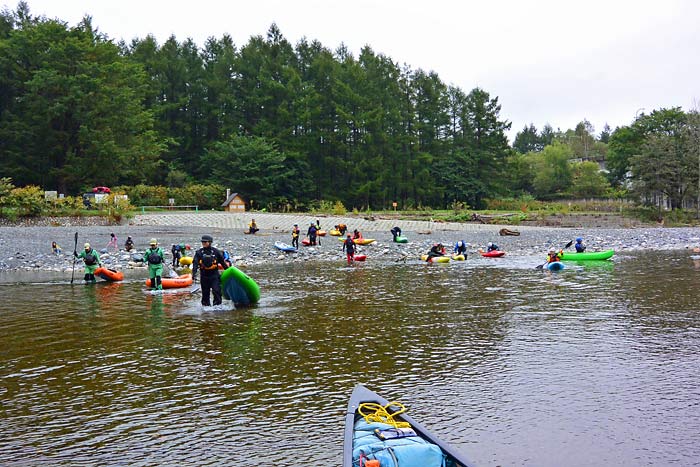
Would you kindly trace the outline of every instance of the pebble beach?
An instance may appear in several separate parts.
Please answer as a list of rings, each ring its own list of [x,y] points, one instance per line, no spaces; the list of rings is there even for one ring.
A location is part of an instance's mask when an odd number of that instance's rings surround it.
[[[383,262],[412,261],[425,254],[434,243],[443,243],[449,253],[456,241],[463,240],[469,244],[469,254],[475,254],[489,242],[497,243],[509,256],[525,256],[544,257],[548,248],[559,248],[578,236],[583,237],[589,252],[614,248],[617,254],[641,250],[694,250],[700,247],[700,228],[635,227],[629,228],[508,226],[474,223],[453,223],[345,216],[320,216],[295,214],[204,212],[175,212],[137,215],[121,225],[107,225],[102,218],[53,218],[39,219],[19,225],[0,226],[0,281],[11,283],[14,271],[36,271],[71,274],[75,233],[78,232],[78,251],[87,241],[99,252],[106,267],[124,271],[126,275],[143,276],[143,264],[134,260],[134,252],[125,252],[122,247],[128,235],[134,239],[137,253],[145,251],[151,238],[156,238],[166,253],[166,261],[171,259],[170,248],[174,243],[191,245],[193,251],[201,246],[200,238],[203,233],[214,236],[214,246],[228,251],[240,267],[277,262],[344,261],[341,242],[334,236],[321,237],[318,246],[302,247],[296,253],[282,253],[273,246],[276,241],[291,243],[291,228],[295,223],[299,225],[303,238],[310,223],[320,222],[321,228],[328,231],[338,224],[345,223],[350,231],[357,229],[367,238],[374,238],[375,242],[360,249],[370,261]],[[407,244],[394,244],[389,230],[398,225],[409,240]],[[121,250],[106,249],[112,232],[116,234]],[[254,235],[244,234],[253,217],[261,231]],[[518,231],[520,236],[499,236],[499,230],[505,227]],[[55,255],[50,248],[53,240],[62,248],[61,254]]]

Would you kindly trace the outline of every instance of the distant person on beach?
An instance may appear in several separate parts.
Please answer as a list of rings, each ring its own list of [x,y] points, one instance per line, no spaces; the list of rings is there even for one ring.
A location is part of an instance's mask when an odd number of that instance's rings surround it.
[[[99,254],[93,249],[89,243],[84,243],[84,250],[79,254],[74,250],[74,257],[77,258],[82,259],[84,263],[84,281],[90,283],[95,283],[96,281],[94,274],[95,270],[102,265],[100,259]]]
[[[249,224],[249,234],[255,234],[259,229],[254,219],[253,218]]]
[[[342,251],[346,252],[347,262],[349,265],[353,263],[354,259],[354,255],[356,248],[355,243],[350,233],[348,233],[346,239],[343,243]]]
[[[318,229],[316,225],[312,222],[309,227],[307,231],[307,235],[309,239],[309,245],[316,245],[316,241],[317,233]]]
[[[391,231],[393,237],[393,241],[395,242],[397,241],[397,237],[401,236],[402,231],[401,231],[400,227],[396,226],[392,228]]]
[[[112,247],[116,253],[119,251],[118,242],[116,235],[114,233],[110,233],[110,239],[107,245],[107,249],[108,248]]]
[[[440,257],[445,255],[446,251],[442,243],[437,243],[432,246],[427,255],[427,261],[435,257]]]
[[[124,246],[126,252],[131,251],[134,247],[134,243],[131,236],[128,236],[126,240]]]
[[[181,252],[181,248],[180,244],[173,244],[171,248],[171,252],[173,256],[172,264],[173,268],[179,266],[179,261],[182,255]]]
[[[60,255],[61,253],[61,248],[54,240],[51,245],[52,249],[52,252],[57,255]]]
[[[336,226],[336,229],[341,233],[339,234],[344,235],[347,230],[347,225],[341,223]]]
[[[298,249],[299,249],[299,240],[300,232],[301,232],[298,226],[298,224],[294,224],[291,235],[292,235],[292,246]]]

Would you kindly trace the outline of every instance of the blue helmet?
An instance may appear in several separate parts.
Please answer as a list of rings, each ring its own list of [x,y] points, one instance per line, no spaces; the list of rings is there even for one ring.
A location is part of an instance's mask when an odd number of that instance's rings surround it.
[[[577,237],[576,240],[577,243],[581,243],[583,240],[583,238],[581,237]]]

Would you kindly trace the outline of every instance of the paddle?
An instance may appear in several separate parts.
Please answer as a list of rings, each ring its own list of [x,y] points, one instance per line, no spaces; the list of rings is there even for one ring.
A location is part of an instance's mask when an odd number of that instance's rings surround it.
[[[541,270],[549,261],[549,259],[544,263],[535,267],[535,269],[539,269]],[[571,241],[570,241],[561,249],[568,249],[573,244],[573,240]]]
[[[74,280],[75,263],[76,261],[77,250],[78,232],[75,233],[74,244],[74,256],[73,263],[71,280],[71,284],[73,284]]]

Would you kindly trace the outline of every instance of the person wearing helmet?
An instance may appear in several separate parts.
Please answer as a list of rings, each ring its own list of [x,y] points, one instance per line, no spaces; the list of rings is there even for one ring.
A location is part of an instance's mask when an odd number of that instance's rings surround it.
[[[219,264],[224,268],[228,267],[222,252],[212,246],[213,238],[211,235],[202,235],[201,239],[202,247],[196,251],[193,260],[192,276],[196,282],[196,272],[200,269],[200,279],[202,294],[201,304],[204,306],[211,306],[211,296],[213,293],[213,306],[222,304],[222,297],[219,270]]]
[[[95,270],[102,265],[99,255],[91,246],[89,243],[84,243],[84,250],[79,254],[74,250],[74,257],[77,258],[82,259],[84,263],[84,281],[87,283],[95,283],[96,281],[94,274]]]
[[[577,254],[578,253],[582,253],[585,251],[586,247],[583,243],[583,238],[581,237],[577,237],[576,240],[575,246]]]
[[[390,231],[393,237],[393,241],[395,242],[397,241],[397,237],[401,236],[402,231],[401,231],[400,227],[396,226],[395,226]]]
[[[354,229],[352,237],[354,241],[355,240],[361,239],[360,240],[363,238],[361,233],[358,229]]]
[[[346,252],[347,260],[348,265],[351,265],[354,261],[354,257],[356,246],[351,234],[349,232],[343,244],[342,251]]]
[[[547,263],[559,262],[561,260],[560,257],[561,249],[559,253],[557,253],[554,249],[550,249],[548,253]]]
[[[317,226],[312,221],[307,231],[307,235],[309,240],[309,245],[314,246],[312,245],[316,245],[317,232],[318,230]]]
[[[427,255],[427,259],[426,260],[428,263],[434,257],[438,257],[443,256],[445,255],[446,251],[442,243],[437,243],[432,246]]]
[[[152,238],[149,243],[149,247],[144,254],[144,261],[147,263],[149,272],[149,277],[151,281],[151,290],[162,290],[162,276],[164,260],[164,254],[163,249],[159,247],[156,239]]]
[[[500,250],[500,247],[494,243],[490,242],[487,245],[487,252],[496,251]]]
[[[171,253],[173,257],[172,262],[172,267],[176,267],[179,266],[179,261],[182,255],[181,251],[181,247],[180,244],[172,244],[171,249]]]
[[[465,256],[466,259],[467,253],[467,243],[463,240],[459,240],[461,241],[456,242],[453,252],[457,255],[461,254]]]
[[[291,235],[292,235],[292,246],[297,249],[299,249],[299,243],[300,229],[298,225],[299,224],[294,224]]]

